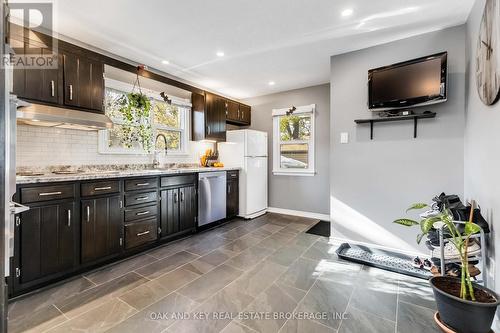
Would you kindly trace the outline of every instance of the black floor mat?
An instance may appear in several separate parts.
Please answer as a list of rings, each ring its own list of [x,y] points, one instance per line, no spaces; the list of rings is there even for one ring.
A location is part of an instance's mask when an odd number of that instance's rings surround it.
[[[308,230],[305,232],[312,234],[326,237],[330,237],[331,233],[330,234],[331,230],[330,222],[321,220],[316,224]]]

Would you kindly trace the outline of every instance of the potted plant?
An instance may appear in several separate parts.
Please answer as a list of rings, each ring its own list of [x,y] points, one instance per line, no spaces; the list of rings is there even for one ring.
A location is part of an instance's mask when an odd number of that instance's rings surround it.
[[[135,143],[139,143],[146,152],[151,152],[153,144],[152,140],[153,134],[152,127],[150,122],[151,102],[146,95],[139,91],[138,93],[132,92],[122,96],[118,101],[119,107],[119,112],[121,113],[123,120],[122,130],[125,135],[121,138],[122,142],[126,147],[131,148]]]
[[[417,243],[434,228],[439,229],[447,235],[447,240],[455,247],[459,255],[462,269],[460,278],[445,276],[434,276],[430,280],[437,306],[439,318],[436,314],[436,321],[440,320],[450,328],[450,332],[454,331],[464,333],[489,333],[496,309],[500,302],[496,292],[471,281],[468,265],[469,264],[467,251],[471,236],[480,232],[480,227],[472,221],[474,210],[472,206],[469,220],[465,224],[464,231],[460,232],[453,220],[451,213],[445,206],[442,211],[431,217],[423,218],[420,222],[405,218],[395,220],[394,223],[406,226],[419,226],[421,231],[417,237]],[[428,208],[426,203],[417,203],[410,206],[407,211]]]

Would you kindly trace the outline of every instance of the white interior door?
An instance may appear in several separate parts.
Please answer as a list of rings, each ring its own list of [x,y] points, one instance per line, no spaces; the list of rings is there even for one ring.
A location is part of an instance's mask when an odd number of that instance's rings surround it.
[[[268,208],[268,186],[267,175],[268,171],[267,162],[267,157],[247,157],[245,162],[246,178],[246,211],[244,215],[250,215]]]

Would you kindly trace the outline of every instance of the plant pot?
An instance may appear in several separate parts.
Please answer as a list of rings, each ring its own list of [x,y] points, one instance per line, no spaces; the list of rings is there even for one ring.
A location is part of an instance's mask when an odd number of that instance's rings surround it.
[[[477,284],[473,283],[474,288],[482,290],[495,298],[495,302],[489,303],[474,302],[468,300],[464,300],[449,293],[435,286],[443,281],[460,283],[460,279],[452,277],[447,277],[437,276],[430,279],[431,286],[432,286],[439,314],[442,321],[457,332],[466,333],[486,333],[490,332],[491,326],[495,315],[496,309],[500,302],[496,293],[489,289]]]

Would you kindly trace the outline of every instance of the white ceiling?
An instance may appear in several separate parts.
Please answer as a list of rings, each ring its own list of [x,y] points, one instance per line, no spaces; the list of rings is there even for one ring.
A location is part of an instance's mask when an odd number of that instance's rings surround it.
[[[329,56],[463,23],[466,19],[474,0],[249,0],[75,0],[59,0],[56,4],[56,28],[61,34],[182,78],[202,87],[239,99],[329,82]],[[353,15],[344,18],[340,13],[346,9],[353,9]],[[224,51],[225,57],[217,57],[216,51]],[[169,60],[169,65],[162,64],[161,60]],[[275,81],[275,86],[269,86],[268,81]]]

